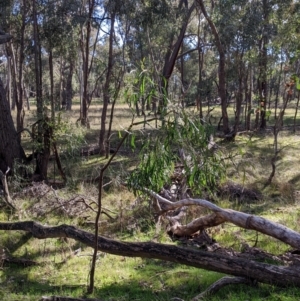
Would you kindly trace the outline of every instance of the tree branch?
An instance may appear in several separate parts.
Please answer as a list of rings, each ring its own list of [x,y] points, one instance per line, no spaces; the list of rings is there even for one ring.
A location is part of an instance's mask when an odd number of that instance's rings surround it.
[[[225,222],[230,222],[242,228],[255,230],[259,232],[273,237],[297,249],[300,249],[300,235],[299,233],[280,224],[273,222],[261,217],[237,211],[230,209],[223,209],[212,203],[206,200],[200,199],[184,199],[176,202],[172,202],[164,198],[158,194],[148,189],[143,189],[152,196],[156,198],[160,203],[162,210],[159,214],[185,206],[189,206],[194,205],[203,207],[208,209],[214,212],[215,216],[214,218],[210,217],[211,219],[211,224],[206,223],[206,228],[214,226],[220,223]],[[198,220],[200,226],[203,227],[204,224],[202,220]],[[193,223],[198,223],[194,221]]]
[[[217,281],[208,288],[203,292],[197,296],[192,299],[191,301],[197,301],[201,300],[210,295],[214,294],[218,291],[225,286],[233,284],[245,284],[252,285],[255,283],[249,279],[242,277],[233,277],[225,276]]]

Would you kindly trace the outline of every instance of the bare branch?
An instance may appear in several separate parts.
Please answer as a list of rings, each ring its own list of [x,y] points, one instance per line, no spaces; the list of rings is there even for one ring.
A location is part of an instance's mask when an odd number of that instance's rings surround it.
[[[225,276],[217,281],[208,288],[203,292],[197,296],[192,299],[192,301],[198,301],[203,299],[206,297],[215,293],[225,286],[233,284],[246,284],[253,285],[254,283],[253,281],[247,278],[241,277],[233,277]]]
[[[176,202],[172,202],[162,197],[156,193],[148,189],[143,189],[159,201],[162,208],[161,214],[166,212],[172,210],[185,206],[189,206],[194,205],[203,207],[213,211],[216,217],[211,220],[212,224],[211,225],[207,224],[207,227],[216,226],[216,221],[220,222],[222,221],[230,222],[242,228],[255,230],[262,233],[273,237],[295,248],[300,249],[300,235],[299,233],[280,224],[273,222],[261,217],[229,209],[223,209],[212,203],[206,200],[200,199],[184,199]],[[202,226],[203,221],[198,221]]]

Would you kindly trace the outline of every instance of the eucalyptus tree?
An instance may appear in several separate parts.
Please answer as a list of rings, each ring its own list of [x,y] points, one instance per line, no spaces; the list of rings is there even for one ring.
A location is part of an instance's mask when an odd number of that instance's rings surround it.
[[[218,76],[218,81],[219,79],[218,86],[219,96],[221,99],[222,112],[223,126],[223,130],[225,134],[228,134],[230,130],[229,127],[229,123],[227,110],[226,89],[226,76],[225,71],[226,57],[224,45],[217,28],[213,20],[208,12],[203,0],[196,0],[202,12],[210,27],[218,53],[219,57]]]
[[[132,21],[131,29],[129,33],[128,53],[131,65],[138,69],[141,60],[147,69],[152,71],[153,78],[157,84],[157,98],[159,106],[157,111],[157,100],[152,102],[153,105],[152,110],[156,112],[163,111],[165,106],[165,102],[167,98],[168,84],[171,76],[173,72],[178,66],[177,62],[182,48],[183,42],[186,37],[187,29],[196,7],[194,1],[170,1],[161,1],[151,0],[147,1],[136,1],[135,10],[131,13]]]
[[[76,15],[78,12],[79,1],[75,0],[71,0],[67,2],[63,1],[49,1],[43,8],[44,21],[42,26],[43,42],[45,49],[48,53],[50,84],[50,94],[49,92],[51,106],[52,118],[54,120],[55,110],[58,108],[64,108],[71,111],[73,93],[72,84],[72,80],[75,68],[76,60],[76,55],[78,44],[78,22],[76,19]],[[58,65],[57,69],[59,74],[59,77],[56,85],[54,76],[55,66],[53,62],[54,58]],[[59,101],[55,100],[55,96],[59,97]],[[58,87],[56,92],[54,87]]]
[[[21,0],[19,0],[7,2],[6,11],[6,17],[2,19],[6,24],[5,26],[9,32],[13,37],[6,45],[7,80],[7,90],[8,100],[11,101],[11,105],[12,109],[17,108],[16,121],[17,131],[20,132],[23,130],[24,116],[25,114],[23,100],[23,74],[25,55],[25,48],[26,34],[25,29],[28,22],[28,4]],[[20,141],[20,134],[17,139]]]
[[[8,169],[8,168],[12,169],[17,161],[21,162],[26,159],[25,153],[17,137],[17,132],[15,129],[12,117],[10,112],[9,103],[7,100],[4,86],[2,81],[0,78],[0,169],[4,174]],[[7,34],[1,30],[0,33],[0,44],[3,44],[7,42],[12,39],[12,35]]]

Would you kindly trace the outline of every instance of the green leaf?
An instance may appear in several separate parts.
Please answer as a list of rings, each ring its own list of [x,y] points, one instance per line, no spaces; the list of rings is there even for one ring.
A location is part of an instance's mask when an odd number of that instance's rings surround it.
[[[134,149],[136,148],[135,143],[135,135],[131,135],[131,139],[130,144],[133,150]]]

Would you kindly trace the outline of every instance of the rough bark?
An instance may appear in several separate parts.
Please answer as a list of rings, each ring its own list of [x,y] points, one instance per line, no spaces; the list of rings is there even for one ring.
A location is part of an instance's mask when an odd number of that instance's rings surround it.
[[[121,256],[134,257],[151,258],[174,262],[186,265],[246,278],[249,279],[254,279],[259,282],[285,287],[288,286],[300,286],[300,279],[299,266],[279,266],[237,258],[232,256],[215,253],[189,248],[185,248],[172,245],[162,244],[150,242],[124,242],[98,236],[98,250],[104,252]],[[36,238],[40,239],[66,237],[71,238],[93,248],[95,247],[95,238],[94,234],[79,229],[73,226],[63,225],[52,227],[44,226],[38,223],[31,221],[24,222],[0,223],[0,229],[5,231],[18,230],[29,232]]]
[[[22,161],[26,157],[23,149],[18,141],[17,137],[18,135],[15,129],[12,117],[10,112],[9,103],[6,98],[5,90],[2,82],[0,78],[0,168],[4,173],[8,167],[12,168],[14,164],[15,160]]]

